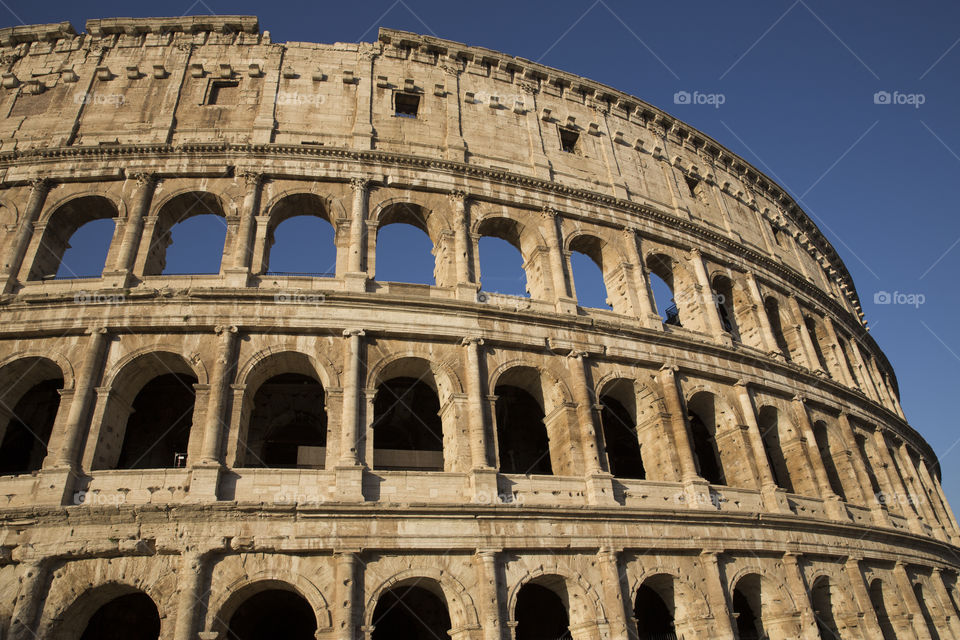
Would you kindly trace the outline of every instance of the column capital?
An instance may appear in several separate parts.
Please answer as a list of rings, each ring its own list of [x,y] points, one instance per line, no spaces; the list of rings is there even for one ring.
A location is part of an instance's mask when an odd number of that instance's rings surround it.
[[[236,176],[242,180],[248,188],[259,186],[264,179],[264,173],[250,170],[240,170],[236,172]]]
[[[157,183],[158,179],[156,174],[148,172],[134,172],[126,174],[127,179],[135,180],[138,188],[151,187]]]
[[[355,192],[361,192],[365,191],[368,187],[371,181],[366,178],[355,177],[350,179],[350,185],[351,189]]]
[[[52,183],[52,180],[46,177],[35,177],[29,181],[31,188],[35,191],[39,191],[49,189]]]
[[[667,375],[674,376],[679,372],[679,368],[676,364],[665,363],[660,367],[659,371]]]
[[[465,191],[461,190],[451,190],[447,195],[448,199],[455,204],[463,205],[468,197],[468,195]]]
[[[218,336],[226,334],[236,334],[239,330],[237,326],[233,325],[218,325],[214,327],[214,331]]]
[[[104,335],[108,333],[108,329],[103,326],[95,326],[89,328],[85,333],[92,336],[95,335]]]
[[[629,239],[634,238],[639,235],[639,231],[637,228],[630,226],[623,226],[621,229],[621,233]]]
[[[464,337],[461,341],[461,345],[464,346],[477,345],[478,347],[483,345],[485,341],[482,337],[476,336],[470,336]]]
[[[795,394],[792,399],[793,402],[798,403],[803,406],[806,406],[808,399],[807,397],[801,394]]]
[[[698,247],[692,247],[688,251],[692,258],[702,258],[703,256],[702,250]]]
[[[546,206],[541,207],[540,214],[545,220],[555,220],[559,213],[556,209],[545,205]]]
[[[478,548],[475,552],[476,556],[484,560],[495,560],[497,555],[502,552],[502,549],[496,548]]]
[[[749,382],[743,379],[740,379],[733,385],[740,390],[749,391]]]
[[[362,336],[366,335],[364,329],[360,328],[351,328],[343,330],[342,335],[345,337]]]

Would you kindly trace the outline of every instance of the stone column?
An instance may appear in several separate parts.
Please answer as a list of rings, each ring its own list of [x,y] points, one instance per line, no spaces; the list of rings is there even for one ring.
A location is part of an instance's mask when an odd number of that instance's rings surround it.
[[[853,557],[848,557],[845,563],[845,567],[856,603],[862,615],[861,619],[861,631],[865,638],[871,639],[883,637],[879,623],[858,559]]]
[[[246,285],[246,277],[250,272],[254,252],[251,244],[255,231],[256,219],[259,214],[259,206],[263,177],[261,173],[245,171],[238,175],[244,182],[246,190],[243,200],[239,226],[237,234],[232,263],[233,270],[242,274]]]
[[[197,636],[195,630],[198,625],[198,612],[201,608],[202,600],[206,596],[202,585],[205,568],[205,554],[193,548],[184,552],[181,557],[179,577],[177,581],[178,587],[177,610],[173,635],[173,640],[194,640]]]
[[[953,530],[960,534],[960,528],[950,505],[947,501],[944,494],[940,483],[936,476],[930,474],[932,485],[938,496],[941,504],[947,516]]]
[[[337,495],[342,500],[353,501],[362,500],[362,468],[359,452],[359,443],[364,437],[359,431],[359,391],[361,384],[362,337],[366,334],[363,329],[355,328],[344,330],[343,335],[347,338],[344,342],[343,415],[341,424],[339,460],[336,469]]]
[[[349,230],[349,249],[346,275],[347,285],[350,290],[365,291],[368,274],[365,269],[365,260],[367,251],[366,242],[366,223],[368,212],[369,180],[362,178],[353,178],[350,182],[353,196],[352,201],[351,220]]]
[[[704,262],[704,258],[700,249],[694,248],[690,250],[690,258],[697,281],[697,290],[700,298],[699,303],[705,319],[705,325],[710,334],[720,342],[731,343],[731,337],[723,328],[720,320],[719,313],[714,302],[714,295]]]
[[[783,354],[778,344],[772,328],[760,290],[753,272],[746,272],[745,277],[748,291],[754,303],[757,307],[757,313],[762,337],[767,351],[775,356],[786,357],[787,354]]]
[[[714,621],[713,630],[710,640],[731,640],[735,639],[725,587],[721,578],[717,551],[704,551],[700,553],[700,562],[703,572],[708,601]]]
[[[84,354],[81,366],[75,381],[75,387],[60,444],[56,449],[53,460],[53,468],[75,470],[79,464],[80,450],[84,439],[94,391],[100,378],[100,372],[105,354],[105,347],[108,342],[108,331],[102,327],[96,327],[89,330],[90,339]]]
[[[140,241],[143,235],[144,221],[149,212],[157,180],[154,175],[146,173],[137,173],[130,176],[136,180],[137,186],[133,196],[133,204],[129,211],[124,227],[120,246],[110,272],[104,273],[104,276],[110,275],[115,277],[117,286],[125,287],[130,285],[136,256]]]
[[[469,218],[467,212],[467,195],[461,191],[454,191],[449,194],[449,198],[454,210],[454,259],[456,274],[456,284],[458,298],[475,302],[478,288],[471,273],[470,262],[469,229]]]
[[[872,374],[866,365],[861,351],[859,345],[855,340],[850,340],[851,349],[857,362],[857,365],[861,373],[860,378],[864,393],[874,401],[879,402],[879,395],[874,383]]]
[[[833,354],[836,365],[841,374],[841,381],[849,387],[855,389],[857,385],[853,377],[852,373],[847,366],[841,343],[833,322],[829,315],[824,315],[824,326],[831,343],[829,346]]]
[[[798,554],[791,552],[786,552],[782,559],[784,568],[786,585],[793,596],[800,615],[801,637],[806,640],[821,640],[815,622],[815,614],[808,589],[805,583],[798,559]]]
[[[641,321],[641,325],[647,328],[659,330],[663,328],[662,320],[656,311],[645,266],[643,262],[642,252],[639,246],[640,238],[637,230],[626,226],[623,230],[623,235],[627,250],[627,259],[632,261],[635,266],[633,270],[633,282],[638,308],[634,310]]]
[[[879,526],[890,526],[888,515],[885,506],[876,498],[867,470],[868,461],[863,459],[852,425],[846,412],[842,410],[838,419],[841,434],[848,452],[850,453],[850,461],[857,477],[863,504],[871,509],[874,521]]]
[[[901,479],[900,475],[897,471],[882,428],[878,426],[874,433],[875,445],[886,469],[889,482],[895,495],[888,496],[887,503],[891,497],[896,503],[902,515],[907,519],[910,530],[914,533],[921,535],[926,535],[915,510],[908,500],[909,494]]]
[[[332,612],[333,616],[334,640],[356,640],[357,618],[354,604],[358,599],[356,584],[356,575],[359,562],[355,551],[338,551],[334,553],[335,577]]]
[[[221,443],[224,421],[224,409],[228,392],[229,378],[233,364],[234,350],[238,337],[238,327],[230,325],[217,325],[215,332],[219,339],[217,354],[210,382],[210,395],[207,408],[200,461],[201,465],[218,466],[222,463]]]
[[[786,499],[785,492],[776,485],[766,452],[756,415],[755,408],[751,392],[747,383],[741,380],[735,385],[746,425],[754,463],[758,476],[764,506],[768,511],[789,512],[789,506]]]
[[[611,638],[636,640],[637,632],[635,625],[629,624],[630,615],[627,610],[617,550],[609,547],[601,547],[597,555],[602,577],[602,592],[605,604],[603,608],[609,612],[608,621]]]
[[[29,198],[16,231],[16,235],[7,253],[9,260],[0,270],[0,294],[7,294],[13,291],[26,252],[32,237],[34,225],[39,216],[51,185],[50,181],[44,178],[40,178],[31,181],[31,190]]]
[[[586,477],[588,500],[593,504],[614,504],[612,481],[612,476],[604,471],[600,459],[600,450],[598,444],[598,428],[591,391],[586,372],[588,354],[584,352],[572,351],[568,355],[568,368],[573,375],[572,394],[575,403],[584,463],[584,472]]]
[[[681,476],[681,481],[684,485],[685,497],[690,508],[701,508],[707,504],[711,504],[708,482],[699,475],[693,453],[693,440],[685,410],[682,395],[678,386],[679,382],[676,378],[676,367],[665,365],[659,371],[658,377],[666,410],[670,417],[670,436],[672,437],[674,450],[677,452]]]
[[[931,573],[931,581],[933,588],[940,603],[940,607],[954,638],[960,639],[960,620],[959,620],[951,598],[943,579],[942,570],[937,567],[933,567]]]
[[[946,534],[934,511],[928,495],[919,481],[917,472],[909,452],[909,448],[905,441],[901,441],[899,446],[893,455],[899,456],[900,466],[904,474],[904,480],[914,498],[911,501],[919,511],[923,518],[931,528],[934,535],[946,540]]]
[[[46,598],[46,584],[49,578],[49,567],[39,559],[26,561],[20,577],[20,589],[14,602],[9,631],[9,640],[36,640],[38,637],[34,629],[34,625]]]
[[[542,217],[547,227],[543,232],[548,245],[550,264],[550,269],[553,275],[553,286],[555,293],[555,300],[559,312],[576,313],[576,301],[570,296],[566,278],[562,248],[562,237],[559,224],[559,215],[555,210],[545,207],[542,211]]]
[[[466,350],[466,381],[469,428],[473,498],[475,502],[497,503],[494,498],[497,494],[497,471],[489,464],[483,379],[481,364],[483,339],[478,337],[468,337],[463,339],[462,344]]]
[[[799,395],[794,397],[793,404],[800,428],[801,433],[806,443],[806,449],[812,465],[816,481],[822,497],[825,502],[828,513],[832,518],[842,520],[848,519],[840,503],[839,497],[834,493],[829,481],[805,404],[805,399]]]
[[[885,383],[885,379],[879,368],[876,358],[870,358],[868,362],[875,385],[880,404],[895,413],[893,402]]]
[[[500,613],[500,605],[497,562],[498,550],[488,549],[478,549],[475,557],[478,576],[479,610],[484,640],[501,640]]]
[[[893,571],[897,586],[905,604],[907,610],[912,617],[912,621],[917,640],[932,640],[918,600],[917,599],[913,589],[913,585],[906,571],[905,564],[901,561],[897,561]]]

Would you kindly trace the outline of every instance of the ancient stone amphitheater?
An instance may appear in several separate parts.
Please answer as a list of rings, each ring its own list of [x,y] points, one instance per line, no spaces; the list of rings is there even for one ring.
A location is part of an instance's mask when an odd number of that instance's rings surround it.
[[[903,417],[894,372],[865,327],[856,289],[834,249],[789,195],[758,170],[705,135],[641,100],[589,80],[483,48],[383,28],[374,44],[273,43],[254,17],[91,20],[80,35],[67,23],[1,29],[0,259],[0,637],[18,639],[430,639],[481,640],[958,638],[958,527],[941,490],[937,457]],[[276,231],[289,217],[317,216],[335,230],[335,274],[288,274],[269,268]],[[414,225],[431,239],[435,261],[433,285],[397,283],[376,267],[378,231],[394,223]],[[226,232],[218,273],[165,274],[174,225],[198,214],[221,216]],[[485,237],[501,238],[521,253],[529,297],[501,295],[484,288],[478,248]],[[115,225],[101,273],[65,278],[60,264],[75,231],[101,219]],[[609,309],[579,306],[570,260],[585,253],[602,272]],[[652,281],[671,291],[654,301]]]

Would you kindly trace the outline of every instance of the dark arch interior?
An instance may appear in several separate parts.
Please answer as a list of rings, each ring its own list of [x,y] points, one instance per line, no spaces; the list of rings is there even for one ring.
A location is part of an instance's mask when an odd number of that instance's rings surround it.
[[[773,333],[777,346],[787,361],[791,361],[791,353],[783,331],[778,302],[773,298],[767,298],[764,302],[764,309]]]
[[[816,324],[812,318],[806,316],[804,323],[814,349],[820,368],[829,374],[829,369],[821,346]]]
[[[837,640],[841,637],[836,623],[830,585],[828,578],[820,578],[815,583],[811,592],[811,599],[815,620],[822,640]]]
[[[736,339],[740,340],[740,335],[735,316],[733,300],[733,289],[731,280],[724,276],[719,276],[714,279],[713,284],[714,301],[721,323],[723,330],[729,333]]]
[[[448,610],[443,600],[426,589],[414,586],[402,586],[390,590],[379,597],[373,616],[373,640],[445,640],[451,627]]]
[[[716,443],[711,431],[697,413],[690,411],[688,415],[693,442],[695,461],[698,466],[700,475],[711,484],[725,484],[725,479]]]
[[[635,599],[634,616],[636,620],[639,640],[674,640],[674,617],[670,609],[658,593],[646,584],[639,588]]]
[[[282,589],[269,589],[251,596],[243,602],[230,618],[226,636],[227,640],[315,640],[317,625],[316,617],[309,603],[296,592]]]
[[[567,609],[561,597],[549,588],[533,583],[528,583],[521,588],[517,597],[515,616],[517,622],[516,633],[516,640],[570,640],[569,621]]]
[[[827,426],[823,422],[819,421],[814,424],[813,430],[817,446],[827,474],[829,483],[834,493],[842,499],[846,498],[839,472],[836,466],[834,453],[831,448]]]
[[[160,629],[160,617],[156,606],[151,598],[144,593],[138,592],[117,597],[99,608],[89,620],[80,640],[158,640]]]
[[[254,396],[254,404],[249,423],[247,439],[246,466],[280,468],[304,467],[323,468],[327,429],[324,392],[322,385],[311,377],[301,374],[291,373],[274,376],[261,385]]]
[[[646,475],[641,456],[641,449],[638,439],[633,419],[627,409],[616,399],[606,395],[600,397],[601,411],[601,422],[606,452],[610,467],[610,473],[618,477],[633,479],[645,479]]]
[[[13,407],[13,413],[7,425],[0,447],[0,475],[27,473],[40,469],[47,452],[47,446],[59,406],[60,397],[59,391],[63,386],[63,379],[53,379],[40,382],[27,391]]]
[[[886,608],[883,583],[880,579],[876,579],[871,582],[869,592],[870,599],[880,626],[883,637],[883,640],[897,640],[897,635],[893,627],[889,617],[889,613]]]
[[[373,426],[375,455],[374,468],[385,470],[410,470],[443,471],[443,437],[439,401],[436,391],[429,385],[421,380],[408,377],[399,377],[380,383],[374,401],[374,417]]]
[[[141,389],[132,403],[132,413],[128,418],[117,466],[121,469],[170,468],[184,465],[192,422],[195,397],[194,385],[197,381],[195,377],[183,374],[164,374],[154,378]]]
[[[674,297],[675,286],[671,261],[667,256],[658,255],[649,256],[647,261],[648,275],[651,289],[657,309],[665,325],[681,326],[680,313]]]
[[[549,441],[544,421],[544,412],[537,400],[525,390],[511,385],[499,385],[495,387],[496,403],[496,417],[500,470],[504,473],[531,474],[542,474],[549,475],[553,473],[550,457]]]
[[[790,477],[788,464],[784,455],[779,430],[779,418],[776,408],[766,406],[761,408],[758,414],[758,420],[760,433],[768,463],[775,483],[779,487],[791,493],[795,491]]]
[[[930,636],[931,640],[940,640],[940,636],[928,606],[925,596],[923,588],[921,584],[913,585],[914,594],[920,608],[923,619]]]
[[[732,602],[738,638],[740,640],[763,640],[767,637],[760,616],[759,595],[759,584],[751,585],[745,589],[738,585],[734,592]]]

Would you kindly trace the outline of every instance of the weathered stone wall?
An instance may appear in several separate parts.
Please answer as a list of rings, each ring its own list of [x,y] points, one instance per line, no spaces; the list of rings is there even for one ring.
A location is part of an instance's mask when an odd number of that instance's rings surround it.
[[[516,633],[518,592],[536,583],[562,595],[574,639],[636,637],[633,606],[644,586],[660,594],[681,638],[734,638],[739,614],[735,593],[757,598],[757,613],[771,638],[816,638],[827,600],[833,627],[844,638],[880,638],[887,624],[903,638],[959,637],[956,545],[960,531],[941,490],[937,457],[902,415],[894,372],[865,328],[853,284],[832,247],[779,187],[714,141],[637,99],[582,78],[492,51],[386,29],[374,44],[273,44],[250,17],[91,21],[79,36],[66,24],[0,29],[4,72],[0,86],[0,458],[19,420],[18,403],[40,383],[55,381],[61,397],[35,467],[0,477],[0,631],[7,637],[77,638],[98,609],[123,594],[144,592],[158,608],[162,638],[218,638],[247,599],[270,588],[297,592],[315,613],[318,638],[370,638],[377,601],[392,588],[420,585],[446,604],[453,638],[501,640]],[[392,471],[377,467],[375,399],[383,384],[401,377],[424,381],[440,404],[442,471]],[[307,376],[323,387],[322,401],[304,416],[325,413],[324,447],[311,449],[312,462],[285,469],[256,463],[263,436],[250,434],[257,390],[280,373]],[[122,463],[127,435],[142,389],[163,374],[177,376],[192,391],[188,440],[168,469]],[[270,274],[270,249],[276,225],[303,208],[333,224],[337,254],[333,278]],[[521,388],[539,403],[552,474],[504,473],[497,393],[501,384]],[[227,228],[219,274],[163,276],[171,226],[200,211],[221,215]],[[420,225],[435,245],[435,286],[396,283],[376,268],[377,230],[395,221]],[[74,230],[102,217],[117,225],[100,277],[51,280]],[[530,298],[484,292],[477,244],[484,235],[504,238],[522,253]],[[644,479],[617,476],[600,412],[607,397],[624,406],[643,457]],[[587,253],[602,270],[611,310],[579,307],[569,258],[573,251]],[[648,285],[651,271],[672,284],[681,325],[663,322]],[[419,99],[415,117],[398,117],[396,95]],[[704,457],[713,451],[721,481],[707,481]]]

